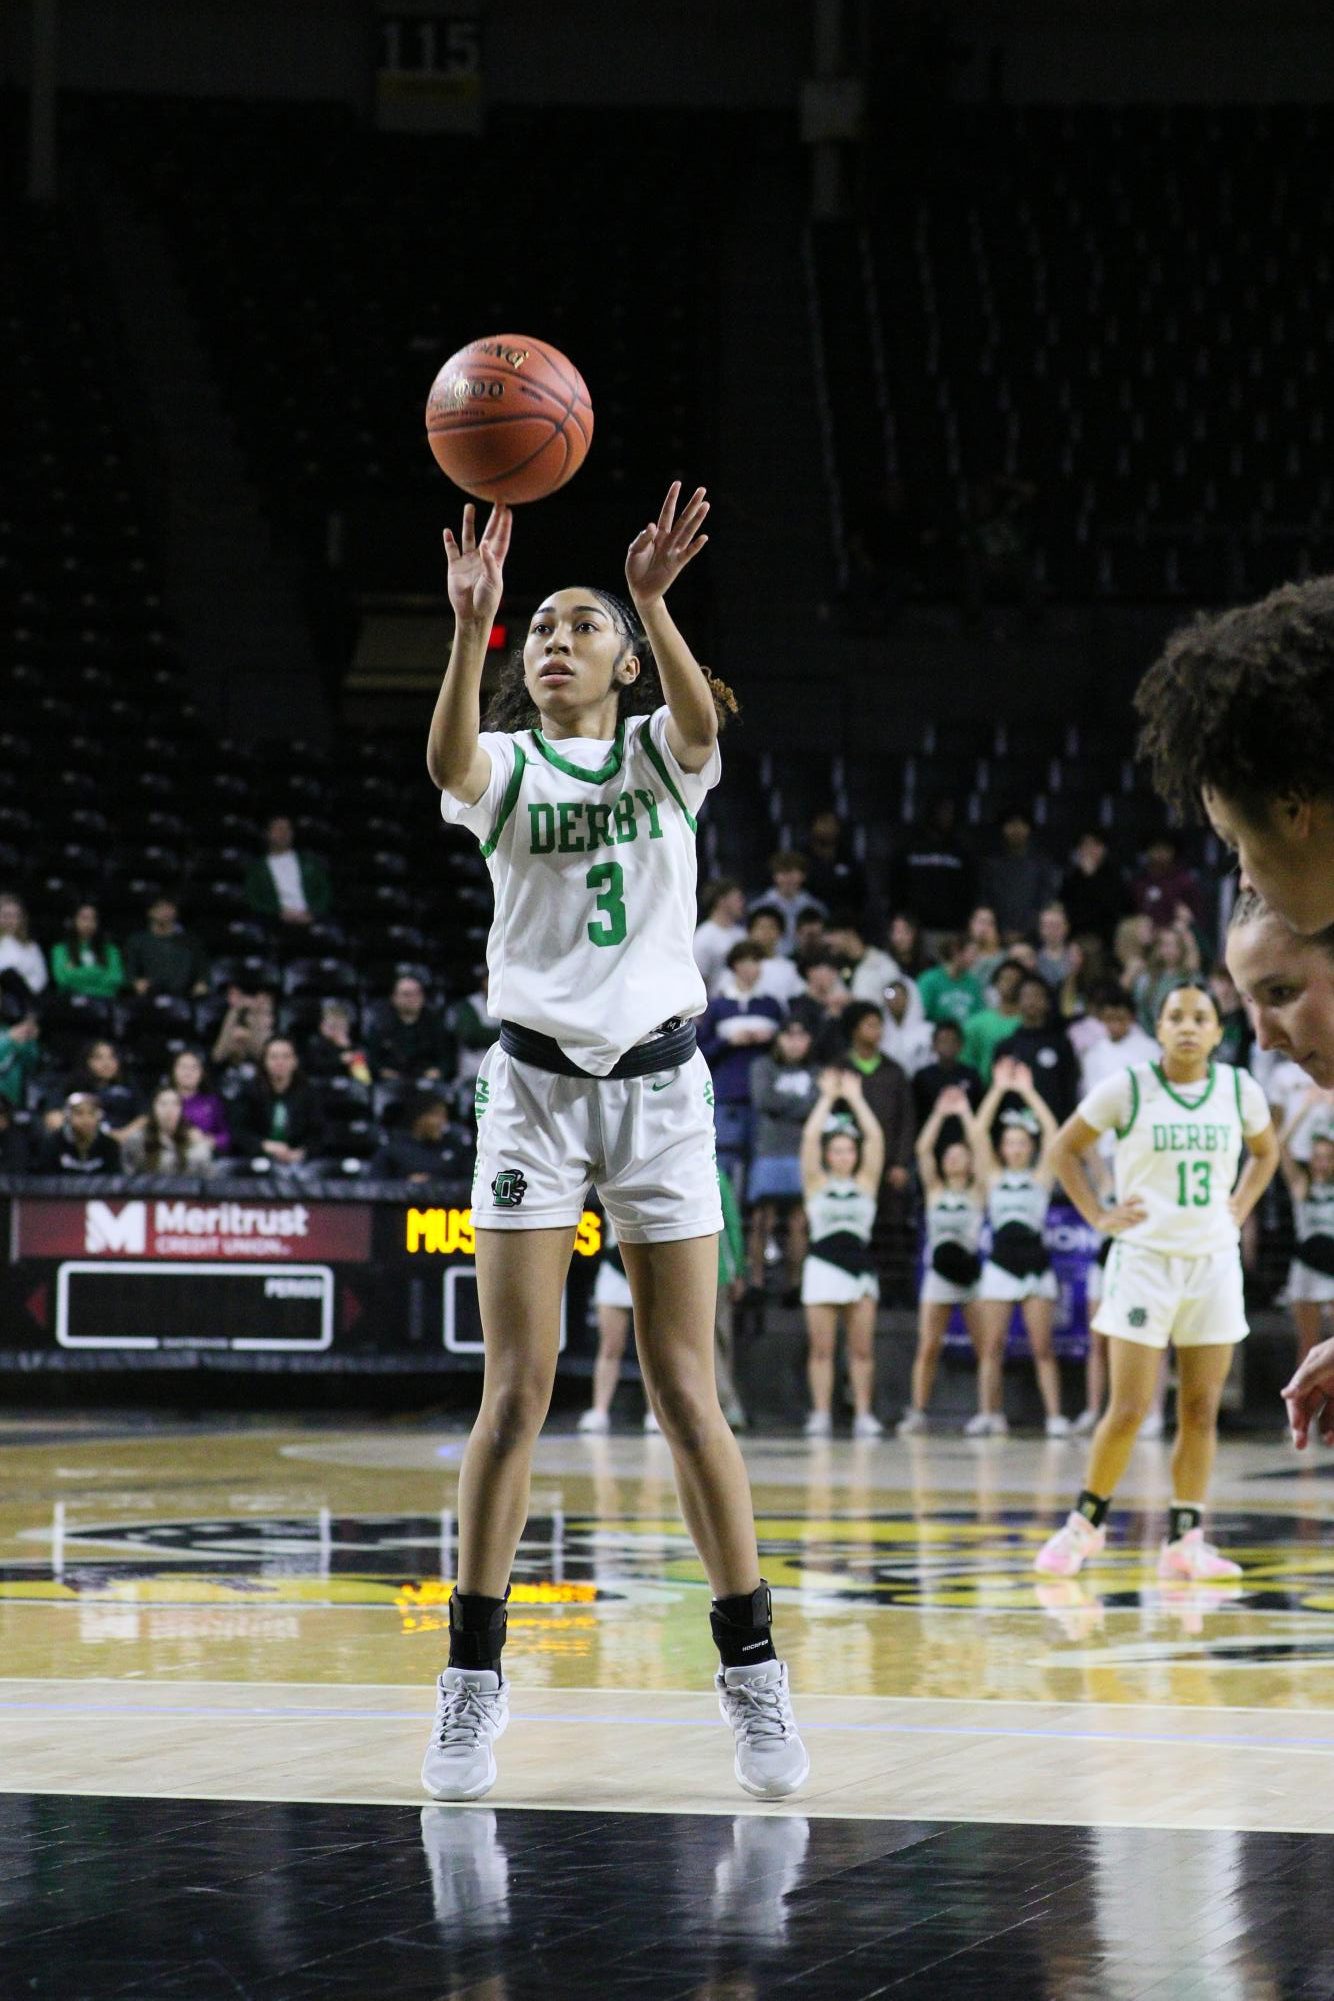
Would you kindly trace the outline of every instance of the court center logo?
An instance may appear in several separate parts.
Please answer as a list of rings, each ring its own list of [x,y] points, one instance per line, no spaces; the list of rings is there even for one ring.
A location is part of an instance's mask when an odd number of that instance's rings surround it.
[[[501,1169],[493,1178],[491,1184],[492,1197],[497,1207],[506,1208],[516,1208],[521,1205],[527,1192],[528,1182],[520,1170]]]

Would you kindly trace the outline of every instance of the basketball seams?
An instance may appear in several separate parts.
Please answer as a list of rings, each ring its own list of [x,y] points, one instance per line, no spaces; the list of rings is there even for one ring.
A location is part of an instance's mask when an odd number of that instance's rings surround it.
[[[469,379],[509,385],[511,396],[522,399],[529,407],[503,411],[486,397],[435,401],[434,390],[426,414],[427,441],[456,456],[453,469],[437,454],[442,469],[479,498],[496,499],[497,492],[534,471],[544,483],[534,499],[558,490],[580,467],[592,441],[594,414],[585,382],[568,358],[537,341],[525,343],[541,372],[522,377],[487,356],[469,372]],[[531,424],[544,433],[536,445],[503,470],[488,464],[470,465],[469,439],[476,437],[478,459],[485,459],[485,439],[492,433],[517,424]],[[543,475],[542,465],[559,439],[563,463],[554,475]]]

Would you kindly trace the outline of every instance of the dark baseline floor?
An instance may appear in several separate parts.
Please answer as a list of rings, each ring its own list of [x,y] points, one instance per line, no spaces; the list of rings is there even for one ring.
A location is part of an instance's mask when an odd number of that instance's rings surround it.
[[[1327,2001],[1334,1992],[1334,1953],[1324,1921],[1334,1849],[1329,1838],[760,1817],[634,1815],[191,1802],[0,1794],[0,1991],[50,2001],[436,2001],[460,1994],[500,2001],[570,1996],[719,1997],[741,2001],[790,1992],[808,2001],[857,2001],[873,1995],[1080,2001]]]

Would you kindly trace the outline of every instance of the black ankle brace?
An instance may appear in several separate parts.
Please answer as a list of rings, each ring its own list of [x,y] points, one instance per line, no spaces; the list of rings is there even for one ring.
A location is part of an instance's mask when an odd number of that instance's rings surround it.
[[[771,1635],[772,1605],[770,1589],[763,1580],[754,1593],[738,1595],[714,1601],[710,1613],[711,1630],[724,1668],[761,1664],[777,1658]]]
[[[473,1670],[490,1670],[500,1674],[502,1650],[506,1640],[508,1587],[505,1598],[497,1599],[478,1594],[462,1594],[455,1590],[449,1599],[449,1666]]]

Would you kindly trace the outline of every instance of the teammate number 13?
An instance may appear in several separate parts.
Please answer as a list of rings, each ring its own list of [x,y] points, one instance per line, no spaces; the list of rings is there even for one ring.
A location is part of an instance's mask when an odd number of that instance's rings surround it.
[[[1212,1164],[1206,1161],[1178,1162],[1178,1206],[1208,1207],[1211,1199],[1211,1180]],[[1193,1192],[1190,1187],[1192,1176],[1194,1183]]]

